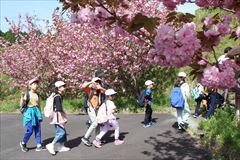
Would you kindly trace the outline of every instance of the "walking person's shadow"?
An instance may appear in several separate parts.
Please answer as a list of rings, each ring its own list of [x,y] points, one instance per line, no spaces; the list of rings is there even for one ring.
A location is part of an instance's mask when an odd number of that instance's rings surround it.
[[[73,139],[66,141],[68,142],[65,142],[66,147],[69,147],[71,149],[77,147],[81,144],[81,138],[83,137],[78,137]],[[45,146],[53,141],[54,137],[53,137],[43,140],[42,144]]]

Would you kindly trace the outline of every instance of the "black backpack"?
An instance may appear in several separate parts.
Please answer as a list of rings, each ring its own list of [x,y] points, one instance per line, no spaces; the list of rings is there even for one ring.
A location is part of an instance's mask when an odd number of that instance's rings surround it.
[[[138,95],[137,103],[139,107],[144,107],[145,103],[146,91],[147,90],[142,90]]]
[[[24,104],[22,104],[22,107],[21,105],[19,111],[23,114],[24,113],[27,106],[30,100],[30,96],[29,91],[27,91],[25,92],[26,98],[26,103]]]

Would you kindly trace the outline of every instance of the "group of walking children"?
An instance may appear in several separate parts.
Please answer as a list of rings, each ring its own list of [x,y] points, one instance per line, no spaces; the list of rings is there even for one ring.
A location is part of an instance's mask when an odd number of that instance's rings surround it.
[[[53,156],[58,152],[65,152],[71,149],[63,145],[67,140],[67,135],[65,126],[67,122],[67,118],[63,108],[63,95],[65,91],[66,87],[65,82],[61,81],[55,82],[55,92],[53,93],[47,98],[46,105],[44,108],[44,113],[45,117],[49,117],[51,121],[50,124],[54,125],[55,129],[55,136],[52,142],[46,145],[46,149],[43,145],[42,147],[41,138],[41,126],[42,118],[40,106],[40,99],[37,93],[39,86],[40,82],[38,78],[34,78],[28,82],[30,92],[27,88],[26,92],[22,93],[20,103],[21,107],[21,111],[23,114],[23,124],[26,128],[26,131],[20,144],[21,150],[26,153],[29,149],[27,147],[27,143],[31,136],[34,131],[37,146],[36,151],[48,150]],[[98,74],[89,82],[83,82],[82,89],[87,93],[87,106],[86,110],[90,119],[90,126],[81,140],[87,146],[91,146],[93,145],[98,148],[102,147],[101,139],[108,131],[111,127],[115,130],[114,135],[115,139],[114,144],[119,145],[125,142],[119,139],[119,124],[115,115],[117,108],[113,101],[117,93],[112,89],[107,89],[107,90],[103,87],[104,85],[100,77],[102,74]],[[90,139],[91,135],[95,129],[96,136],[93,141],[91,144]],[[100,133],[100,127],[102,128]]]
[[[188,121],[190,117],[190,111],[189,107],[188,100],[190,96],[190,91],[189,86],[186,82],[187,73],[183,72],[179,72],[178,74],[178,78],[171,93],[170,98],[171,102],[171,106],[176,109],[177,115],[178,130],[185,130],[188,126]],[[210,87],[209,92],[204,91],[204,86],[198,82],[194,88],[193,88],[191,92],[191,96],[196,102],[196,108],[194,113],[193,116],[195,118],[199,117],[200,113],[200,106],[203,105],[203,102],[206,101],[205,106],[206,104],[206,112],[204,117],[205,119],[209,119],[213,114],[216,108],[220,105],[224,104],[226,101],[226,95],[222,96],[223,95],[219,94],[216,88],[211,88]]]

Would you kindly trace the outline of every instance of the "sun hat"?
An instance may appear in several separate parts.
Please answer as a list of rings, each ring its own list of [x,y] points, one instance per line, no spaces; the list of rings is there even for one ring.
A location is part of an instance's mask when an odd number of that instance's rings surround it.
[[[146,86],[148,86],[152,84],[154,84],[154,82],[150,80],[147,80],[145,83]]]
[[[108,89],[105,91],[105,95],[110,96],[116,94],[117,92],[112,89]]]
[[[97,70],[95,73],[95,77],[97,77],[101,78],[104,74],[104,72],[103,71]]]
[[[95,82],[102,79],[98,77],[94,77],[93,79],[92,77],[92,82]]]
[[[61,81],[57,81],[56,83],[55,81],[55,87],[58,88],[65,85],[65,82]]]
[[[188,75],[184,72],[179,72],[178,75],[178,77],[186,77]]]
[[[41,81],[39,79],[35,77],[36,78],[31,79],[28,84],[30,85],[35,82],[39,83]]]

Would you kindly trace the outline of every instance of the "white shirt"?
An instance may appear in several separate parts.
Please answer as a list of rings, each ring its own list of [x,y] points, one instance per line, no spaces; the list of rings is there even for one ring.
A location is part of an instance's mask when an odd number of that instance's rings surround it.
[[[183,83],[180,88],[182,92],[183,96],[185,100],[186,101],[189,96],[190,98],[190,93],[189,89],[190,91],[189,86],[187,83]]]
[[[106,102],[101,105],[98,111],[98,115],[106,115],[106,104],[107,106],[107,114],[109,117],[109,119],[116,119],[116,116],[112,113],[114,113],[114,109],[116,109],[116,107],[113,101],[109,100],[106,101]]]

